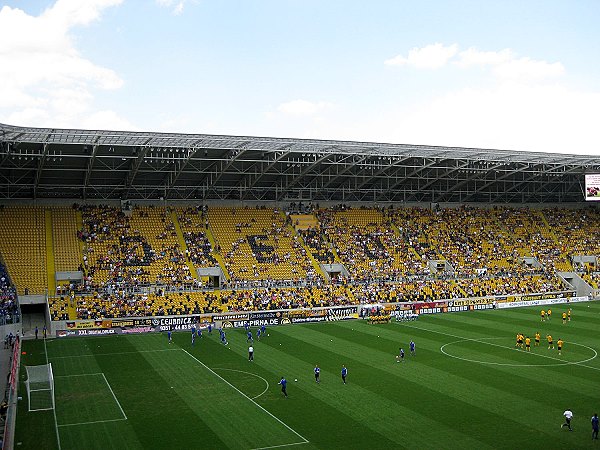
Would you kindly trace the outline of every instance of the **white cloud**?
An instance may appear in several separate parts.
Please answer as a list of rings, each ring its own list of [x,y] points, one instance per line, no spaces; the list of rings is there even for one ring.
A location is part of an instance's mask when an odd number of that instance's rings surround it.
[[[87,25],[99,19],[104,9],[120,4],[122,0],[59,0],[37,16],[29,15],[20,9],[5,6],[0,9],[0,92],[0,121],[16,125],[39,126],[62,126],[77,127],[96,115],[93,106],[95,90],[113,90],[122,87],[123,81],[115,71],[95,64],[80,54],[70,33],[74,27]]]
[[[384,64],[391,66],[402,66],[404,65],[414,67],[418,69],[437,69],[443,67],[451,58],[455,56],[459,47],[455,44],[449,46],[445,46],[440,43],[436,43],[420,48],[416,47],[410,50],[407,57],[399,55],[385,61]]]
[[[600,136],[597,132],[597,120],[600,101],[600,91],[573,89],[566,69],[560,61],[551,62],[518,55],[514,50],[482,51],[473,48],[461,51],[455,46],[452,57],[447,58],[452,52],[447,52],[444,58],[423,58],[430,63],[418,62],[422,54],[414,52],[400,64],[432,68],[434,59],[438,64],[452,64],[470,75],[447,82],[448,77],[441,71],[438,80],[427,77],[427,85],[434,84],[439,95],[413,99],[405,90],[415,86],[389,88],[390,95],[397,95],[398,101],[389,100],[390,107],[384,108],[363,101],[361,111],[346,110],[336,105],[336,114],[321,114],[318,120],[304,121],[282,114],[277,117],[276,129],[285,135],[310,138],[350,140],[529,151],[576,154],[600,155]],[[298,111],[315,112],[312,102],[296,101],[280,106],[279,111]],[[451,48],[436,44],[440,48]]]
[[[287,115],[302,116],[310,116],[331,108],[333,106],[331,103],[322,101],[316,102],[312,102],[305,100],[299,99],[297,100],[293,100],[279,105],[277,109],[278,111]]]
[[[498,65],[494,68],[493,72],[497,77],[505,79],[524,80],[534,81],[549,78],[555,78],[561,76],[565,73],[565,68],[560,62],[550,63],[543,61],[534,60],[524,57],[525,58],[513,59]]]
[[[465,87],[449,91],[433,99],[408,105],[403,104],[394,109],[381,110],[366,117],[356,117],[351,121],[336,121],[337,117],[317,127],[313,124],[310,134],[304,137],[429,145],[450,146],[576,154],[600,155],[600,140],[596,132],[600,92],[578,91],[553,83],[534,85],[509,80],[494,83],[482,88]],[[292,134],[301,135],[296,130]]]
[[[518,58],[512,50],[506,49],[497,52],[491,51],[480,51],[474,48],[470,48],[459,53],[457,64],[461,67],[467,69],[474,66],[490,66],[492,69],[492,74],[497,77],[503,79],[508,79],[520,81],[536,81],[547,78],[555,78],[564,75],[565,69],[563,65],[559,62],[550,63],[542,60],[537,60],[527,57],[522,57]]]
[[[497,65],[508,62],[514,58],[513,52],[509,49],[504,49],[500,51],[480,51],[474,48],[469,48],[468,50],[462,51],[458,54],[458,64],[463,67],[468,67],[478,65]]]
[[[176,15],[180,15],[183,11],[185,5],[187,1],[185,0],[156,0],[156,2],[159,6],[171,9],[172,14]]]
[[[440,69],[449,63],[453,63],[463,69],[467,70],[473,67],[489,68],[494,76],[500,79],[522,81],[536,81],[547,78],[555,78],[561,76],[565,73],[564,66],[559,62],[552,63],[527,57],[519,57],[510,49],[505,49],[498,51],[482,51],[475,48],[459,51],[459,47],[455,44],[448,46],[439,43],[435,43],[420,48],[416,47],[410,50],[407,57],[400,55],[383,62],[390,66],[408,66],[420,69]]]
[[[128,131],[135,131],[139,129],[130,122],[123,118],[113,111],[107,110],[100,110],[102,111],[97,111],[92,114],[87,116],[82,122],[81,127],[85,129],[115,130]]]
[[[421,104],[409,112],[398,112],[386,125],[395,130],[394,141],[401,142],[440,145],[506,149],[564,153],[587,153],[598,152],[598,139],[594,134],[594,119],[597,115],[597,105],[600,100],[600,93],[581,92],[550,84],[537,86],[508,82],[477,89],[465,88],[447,93],[430,102]]]

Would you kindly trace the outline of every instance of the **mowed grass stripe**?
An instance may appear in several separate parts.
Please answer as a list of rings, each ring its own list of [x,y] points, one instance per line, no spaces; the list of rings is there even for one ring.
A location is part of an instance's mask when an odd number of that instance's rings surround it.
[[[440,352],[440,346],[458,339],[446,336],[443,332],[433,332],[425,329],[431,316],[414,323],[407,323],[373,326],[353,324],[354,332],[348,334],[349,328],[348,323],[341,323],[337,326],[347,330],[344,335],[336,334],[337,336],[349,339],[360,339],[356,333],[370,334],[371,336],[380,335],[377,341],[390,342],[403,340],[407,349],[406,341],[410,339],[405,336],[410,336],[417,342],[417,353],[418,357],[411,361],[418,365],[422,364],[432,368],[442,367],[450,373],[461,376],[465,368],[479,363],[463,362],[459,360],[451,361],[449,357]],[[594,377],[590,377],[589,372],[580,371],[581,376],[575,384],[570,366],[564,366],[561,371],[553,367],[494,366],[494,369],[504,372],[508,375],[517,372],[534,383],[547,379],[554,380],[553,384],[562,386],[561,392],[569,392],[572,386],[577,386],[579,391],[592,392],[598,385]],[[532,351],[543,353],[548,351],[543,341],[539,347],[533,347]],[[397,347],[387,345],[391,352],[397,351]],[[488,370],[484,364],[478,369],[484,372]],[[526,354],[525,357],[537,358],[536,356]],[[477,359],[473,353],[470,359]],[[509,350],[514,353],[525,352]],[[549,351],[556,356],[556,351]],[[505,352],[499,347],[498,351]],[[381,343],[378,348],[383,348]],[[535,399],[539,399],[539,394]]]
[[[598,371],[600,360],[593,352],[598,351],[595,347],[580,341],[586,341],[576,336],[571,337],[571,334],[561,333],[563,334],[552,333],[555,345],[555,349],[558,337],[562,337],[565,342],[562,356],[558,356],[556,349],[547,351],[546,355],[552,358],[546,363],[553,364],[549,361],[554,361],[558,364],[561,361],[579,361],[579,363],[567,367],[587,367],[587,371],[585,370],[573,369],[572,375],[586,378],[590,376],[590,370]],[[418,323],[412,324],[405,324],[399,325],[416,330],[420,328],[423,330],[431,329],[431,333],[440,334],[446,337],[449,341],[453,339],[458,340],[462,338],[488,342],[485,336],[474,336],[469,331],[471,328],[471,323],[467,321],[461,323],[453,322],[449,324],[445,319],[440,326],[439,318],[428,317],[426,323],[433,326],[435,329],[430,326],[425,327]],[[547,342],[544,334],[541,339],[540,348],[547,348]],[[490,328],[495,333],[497,329],[507,325],[498,323],[494,328]],[[496,315],[496,320],[500,321],[505,316],[501,315]],[[495,341],[489,341],[491,347],[495,346]],[[513,347],[516,338],[512,337]],[[581,346],[586,344],[589,348]],[[541,351],[540,355],[544,355]],[[534,354],[531,355],[535,359]]]
[[[438,327],[438,331],[442,331],[451,335],[457,335],[466,338],[476,339],[480,337],[490,336],[491,331],[498,336],[504,335],[509,336],[514,340],[517,331],[527,332],[527,329],[523,330],[524,327],[518,328],[505,316],[504,311],[487,311],[485,319],[477,318],[471,319],[467,317],[471,313],[463,314],[457,314],[447,315],[443,318],[440,316],[432,317],[434,316],[427,317],[427,322]],[[572,327],[557,325],[552,328],[533,327],[537,323],[534,321],[528,329],[532,332],[527,335],[533,339],[535,331],[539,331],[542,335],[542,345],[546,342],[545,335],[552,334],[555,344],[559,337],[565,341],[565,348],[569,348],[569,342],[574,342],[590,346],[597,351],[597,339],[585,339],[585,333],[579,334],[582,330]],[[596,359],[585,363],[597,367],[600,362],[597,357]],[[570,350],[575,351],[576,346],[571,346]],[[475,334],[471,333],[476,330]],[[417,322],[414,326],[418,326]]]
[[[101,374],[66,377],[59,377],[55,379],[55,396],[57,423],[59,427],[69,426],[85,422],[106,421],[121,420],[125,419],[107,384]]]
[[[409,448],[438,448],[450,439],[458,439],[475,448],[492,448],[482,441],[462,433],[430,416],[406,407],[404,403],[390,400],[390,387],[397,387],[377,377],[374,368],[359,361],[360,357],[354,358],[332,349],[329,342],[311,345],[312,340],[305,341],[303,337],[311,332],[315,327],[299,326],[293,328],[282,328],[277,335],[284,348],[280,351],[276,341],[264,340],[269,346],[261,350],[259,363],[267,366],[278,365],[297,370],[298,376],[304,383],[293,384],[292,388],[299,389],[331,405],[380,434],[395,442],[397,446]],[[333,368],[340,368],[343,361],[349,366],[349,385],[343,385],[338,371],[325,365],[321,365],[323,384],[317,386],[311,379],[313,361],[335,361]],[[437,430],[437,436],[433,436],[430,430],[420,427],[421,423],[431,423]],[[410,429],[411,433],[398,433],[398,429],[389,424],[401,424],[404,429]],[[380,420],[379,412],[385,412],[385,421]],[[298,353],[293,350],[288,354],[289,349],[299,349]]]
[[[581,320],[576,310],[571,321],[563,325],[561,317],[553,317],[551,321],[541,322],[539,316],[540,307],[534,307],[497,310],[475,311],[464,314],[451,314],[437,315],[433,320],[450,323],[468,323],[467,327],[471,328],[474,325],[488,326],[514,335],[518,332],[530,333],[530,337],[538,330],[544,336],[549,332],[557,339],[557,333],[572,333],[585,343],[593,342],[594,333],[598,326],[598,312],[592,313],[584,313],[586,319]],[[577,305],[581,311],[588,310],[581,305]],[[594,304],[593,312],[598,309],[598,305]],[[586,338],[591,338],[591,341]]]
[[[357,445],[361,442],[374,448],[403,448],[395,442],[373,431],[362,421],[356,420],[345,411],[336,408],[310,395],[299,395],[299,388],[306,387],[308,379],[307,373],[282,361],[264,359],[270,342],[277,346],[279,342],[276,331],[271,330],[272,336],[254,344],[257,356],[254,363],[247,362],[247,347],[245,334],[237,330],[228,332],[230,345],[225,347],[217,343],[216,339],[205,340],[200,347],[196,346],[194,350],[202,354],[204,361],[218,367],[235,367],[258,374],[269,381],[270,389],[256,401],[303,435],[310,435],[310,444],[304,445],[300,448],[335,448],[342,442],[351,442]],[[283,374],[288,380],[289,399],[283,398],[277,383]],[[238,378],[227,371],[218,373],[236,386]],[[300,378],[300,383],[293,383],[294,378]],[[332,424],[343,424],[336,427]],[[308,371],[312,373],[312,366]]]
[[[98,427],[84,425],[87,430],[96,429],[89,435],[98,437],[100,430],[107,429],[113,434],[116,430],[125,437],[125,433],[130,432],[136,436],[141,448],[162,448],[172,446],[174,437],[184,445],[194,446],[199,432],[213,439],[215,443],[220,444],[219,437],[213,434],[179,396],[174,394],[166,382],[147,361],[144,355],[148,353],[159,355],[165,352],[149,352],[137,353],[132,341],[138,342],[143,348],[147,348],[144,344],[149,336],[141,335],[137,336],[119,336],[86,338],[82,340],[88,347],[100,352],[95,361],[109,381],[112,388],[129,419],[124,423],[104,424]],[[117,439],[108,439],[115,442],[115,449],[123,448],[123,444]],[[194,425],[193,432],[187,421],[181,421],[182,416],[188,418]],[[115,355],[109,356],[105,353],[111,348],[118,350]],[[161,341],[152,339],[157,345]],[[80,441],[78,448],[83,448]]]
[[[522,350],[517,350],[507,344],[506,352],[517,355],[522,355],[521,363],[532,364],[540,364],[539,367],[528,367],[513,361],[516,367],[479,364],[475,362],[465,362],[464,366],[458,359],[451,363],[445,363],[448,372],[455,372],[454,366],[460,371],[470,365],[481,365],[481,370],[492,369],[503,372],[508,375],[517,373],[521,376],[528,378],[532,384],[548,380],[550,385],[561,385],[561,392],[585,395],[598,386],[593,375],[594,371],[586,367],[575,364],[560,366],[541,366],[541,364],[559,364],[560,360],[555,350],[548,350],[543,340],[538,348],[533,346],[532,353],[527,353]],[[402,324],[408,328],[412,328],[413,334],[422,333],[423,338],[418,338],[419,343],[423,339],[437,339],[439,343],[457,341],[456,335],[448,336],[445,328],[441,330],[429,330],[430,326],[422,323],[423,327],[410,324]],[[502,348],[495,347],[496,341],[490,341],[489,352],[485,357],[482,353],[486,346],[486,340],[482,340],[480,349],[475,347],[469,355],[470,360],[493,360],[488,356],[494,353],[503,352]],[[577,354],[586,358],[593,355],[588,349],[586,354]],[[501,362],[500,355],[495,355],[494,360]],[[567,343],[565,352],[571,352]],[[581,351],[577,346],[575,351]],[[548,359],[545,354],[552,356]]]
[[[88,450],[123,449],[127,449],[136,450],[144,448],[137,435],[127,423],[122,421],[117,421],[113,422],[104,422],[74,426],[60,428],[61,449],[66,450],[76,450],[84,449]]]
[[[375,357],[369,365],[398,376],[406,377],[410,380],[418,380],[420,387],[416,389],[407,388],[407,391],[422,391],[429,388],[439,391],[434,397],[438,399],[436,403],[444,413],[451,417],[463,414],[464,407],[456,409],[453,405],[460,404],[462,398],[470,404],[469,409],[484,407],[487,411],[479,412],[479,417],[488,417],[501,416],[504,420],[493,419],[495,432],[485,437],[492,443],[496,438],[496,432],[505,432],[507,436],[517,439],[516,443],[522,440],[525,433],[531,438],[539,439],[542,432],[545,436],[547,445],[555,441],[548,427],[541,424],[524,425],[514,417],[514,409],[516,405],[524,410],[530,411],[542,411],[547,410],[548,406],[545,395],[537,395],[537,400],[523,400],[518,386],[510,382],[510,378],[505,378],[506,385],[516,392],[509,392],[495,385],[498,381],[490,371],[478,369],[477,374],[469,378],[465,377],[466,371],[459,377],[453,375],[449,376],[447,372],[429,367],[428,370],[406,374],[397,370],[393,364],[387,366],[380,357]],[[346,360],[353,359],[365,360],[379,352],[375,349],[368,350],[356,345],[337,345],[346,350]],[[424,409],[419,395],[413,407],[417,410]],[[466,421],[463,425],[464,432],[468,433],[472,424]],[[311,336],[305,337],[309,342],[322,341],[321,339]],[[520,429],[520,435],[515,436],[512,432],[516,426]],[[494,386],[487,385],[485,381],[490,378],[494,380]],[[314,332],[321,332],[323,328],[313,328],[309,329]],[[409,368],[409,363],[395,365]],[[446,402],[447,396],[454,397],[451,402]],[[386,353],[384,360],[390,360]],[[478,434],[478,439],[482,439],[482,434]],[[470,395],[464,395],[467,390]],[[474,423],[480,423],[476,418]]]
[[[293,431],[287,428],[256,405],[224,382],[214,373],[208,370],[182,350],[178,352],[150,353],[143,353],[144,357],[153,368],[170,386],[173,391],[212,431],[223,443],[226,448],[251,448],[296,443],[302,441]]]

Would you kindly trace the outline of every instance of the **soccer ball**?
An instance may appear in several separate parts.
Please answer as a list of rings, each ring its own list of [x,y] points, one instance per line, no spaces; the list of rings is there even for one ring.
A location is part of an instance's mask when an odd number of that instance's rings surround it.
[[[299,379],[294,379],[295,382],[299,381],[297,380]]]

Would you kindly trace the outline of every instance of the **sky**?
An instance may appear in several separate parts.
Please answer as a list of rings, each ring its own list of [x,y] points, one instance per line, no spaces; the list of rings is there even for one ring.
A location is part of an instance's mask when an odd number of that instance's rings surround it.
[[[421,0],[236,0],[0,0],[0,123],[21,126],[262,136],[468,147],[592,155],[600,155],[600,0],[559,0]]]

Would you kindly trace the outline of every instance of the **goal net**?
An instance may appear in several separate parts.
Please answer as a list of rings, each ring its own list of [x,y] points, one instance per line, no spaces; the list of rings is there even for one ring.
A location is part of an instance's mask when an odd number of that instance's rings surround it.
[[[26,366],[27,378],[26,385],[28,396],[28,403],[29,411],[49,410],[55,408],[54,389],[54,378],[51,364],[33,366]]]

